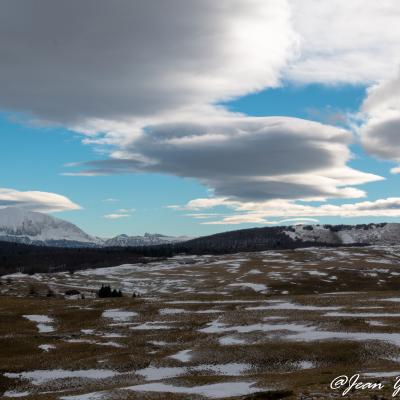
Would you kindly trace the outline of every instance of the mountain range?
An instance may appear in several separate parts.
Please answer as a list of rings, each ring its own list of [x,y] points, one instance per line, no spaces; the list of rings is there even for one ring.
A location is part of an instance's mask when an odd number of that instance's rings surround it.
[[[164,245],[169,244],[180,251],[195,252],[224,252],[258,250],[264,250],[278,248],[290,248],[303,247],[307,245],[331,245],[335,246],[346,245],[385,245],[400,244],[400,224],[394,223],[365,224],[361,225],[302,225],[245,229],[227,232],[196,238],[167,236],[159,234],[146,234],[142,236],[130,236],[123,234],[107,239],[91,236],[75,225],[64,220],[45,214],[12,207],[0,209],[0,241],[56,247],[135,247]]]
[[[91,236],[75,225],[64,220],[45,214],[26,210],[14,207],[10,207],[0,209],[0,241],[3,241],[46,246],[63,247],[117,247],[158,245],[178,242],[191,239],[187,237],[176,237],[146,233],[142,236],[130,236],[122,234],[112,238],[100,238],[95,236]]]

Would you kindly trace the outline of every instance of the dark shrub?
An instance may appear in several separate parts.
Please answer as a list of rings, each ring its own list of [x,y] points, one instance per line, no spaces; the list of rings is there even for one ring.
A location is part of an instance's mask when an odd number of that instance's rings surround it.
[[[67,290],[65,293],[65,295],[70,296],[74,295],[78,295],[81,293],[78,290],[74,289],[69,289],[71,290]]]

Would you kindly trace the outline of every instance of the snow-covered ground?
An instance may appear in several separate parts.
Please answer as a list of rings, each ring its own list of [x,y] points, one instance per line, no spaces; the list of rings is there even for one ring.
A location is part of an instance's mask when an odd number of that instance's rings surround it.
[[[373,224],[361,226],[346,226],[342,228],[338,226],[331,227],[324,225],[296,225],[285,231],[286,235],[294,240],[298,240],[310,242],[337,244],[374,244],[372,245],[398,244],[400,236],[400,224],[394,223],[386,224]]]
[[[350,369],[365,372],[371,378],[380,375],[389,377],[398,372],[400,356],[400,253],[397,247],[345,248],[313,248],[302,250],[209,256],[182,256],[154,262],[64,273],[25,275],[20,273],[0,280],[0,321],[11,321],[7,316],[12,315],[18,330],[10,340],[10,326],[0,326],[0,358],[4,377],[11,385],[6,388],[5,397],[41,396],[52,391],[56,399],[77,400],[123,398],[139,399],[157,392],[158,398],[168,392],[171,399],[194,395],[210,398],[223,398],[291,388],[292,382],[308,382],[303,386],[296,387],[296,396],[308,391],[312,385],[318,393],[327,389],[319,383],[345,365]],[[97,299],[93,296],[103,283],[124,292],[124,298]],[[75,288],[85,295],[85,299],[63,299],[66,289]],[[43,297],[27,297],[30,285],[36,285],[37,293],[43,293]],[[49,299],[44,297],[50,287],[59,298]],[[14,353],[7,340],[25,349]],[[1,358],[4,351],[11,351],[12,356]],[[13,301],[1,302],[2,298],[9,300],[13,296]],[[132,298],[133,292],[142,294]]]

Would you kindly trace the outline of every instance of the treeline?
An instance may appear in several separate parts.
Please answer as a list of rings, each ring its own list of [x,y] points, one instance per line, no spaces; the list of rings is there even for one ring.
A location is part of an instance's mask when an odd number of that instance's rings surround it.
[[[138,250],[130,248],[69,248],[51,247],[28,245],[6,242],[0,242],[0,275],[9,274],[19,272],[30,274],[38,272],[51,272],[68,271],[72,272],[79,270],[91,268],[106,267],[128,263],[140,263],[148,261],[147,256],[143,254]]]

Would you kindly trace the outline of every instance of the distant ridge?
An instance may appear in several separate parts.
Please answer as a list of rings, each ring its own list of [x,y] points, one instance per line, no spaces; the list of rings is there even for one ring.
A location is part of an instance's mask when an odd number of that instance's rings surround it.
[[[378,224],[346,225],[307,225],[285,226],[253,228],[231,231],[193,239],[176,246],[182,250],[195,253],[223,253],[270,250],[275,249],[287,249],[314,246],[368,245],[400,245],[400,223],[380,223]]]
[[[10,207],[0,209],[0,241],[4,241],[25,244],[58,247],[111,247],[142,246],[157,245],[176,242],[190,239],[186,237],[172,237],[159,234],[153,234],[147,233],[143,236],[136,236],[120,235],[110,239],[104,239],[89,235],[75,225],[64,220],[45,214],[31,211],[14,207]]]
[[[146,233],[142,236],[130,236],[123,234],[117,236],[113,238],[109,239],[103,241],[103,245],[108,247],[112,247],[119,246],[126,247],[147,246],[164,244],[169,243],[174,243],[184,241],[191,239],[192,238],[181,236],[183,237],[176,237],[159,234]]]
[[[72,223],[44,214],[10,207],[0,209],[0,241],[56,247],[132,247],[136,248],[166,245],[175,252],[202,253],[218,253],[304,247],[313,245],[317,246],[366,245],[393,245],[400,244],[400,224],[394,223],[387,223],[352,225],[305,225],[266,227],[245,229],[225,232],[193,239],[186,237],[176,237],[147,233],[143,236],[130,236],[122,234],[110,239],[103,239],[89,235]]]

